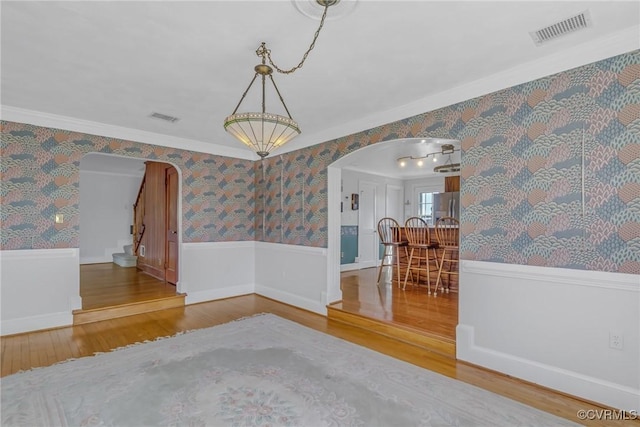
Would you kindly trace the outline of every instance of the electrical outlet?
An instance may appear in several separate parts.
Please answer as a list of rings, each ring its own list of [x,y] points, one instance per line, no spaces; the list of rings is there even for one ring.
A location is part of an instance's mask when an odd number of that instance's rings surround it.
[[[613,349],[623,350],[624,339],[623,334],[617,331],[610,331],[609,336],[609,347]]]

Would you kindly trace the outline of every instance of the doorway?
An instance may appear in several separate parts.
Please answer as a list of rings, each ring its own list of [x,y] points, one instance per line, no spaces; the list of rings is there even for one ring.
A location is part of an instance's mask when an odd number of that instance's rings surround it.
[[[377,205],[376,201],[377,195],[376,184],[360,180],[359,185],[358,229],[358,264],[362,267],[376,267],[378,260],[378,239],[376,225],[377,227]]]
[[[328,238],[328,291],[338,288],[340,297],[332,301],[340,300],[340,308],[361,316],[392,323],[441,335],[455,343],[455,330],[458,320],[458,294],[454,292],[433,297],[427,294],[426,287],[408,286],[404,291],[396,286],[388,284],[377,286],[377,268],[368,268],[340,272],[340,259],[341,213],[340,209],[341,189],[348,186],[348,182],[343,180],[343,168],[364,173],[373,174],[363,169],[363,165],[378,164],[377,158],[370,161],[368,157],[383,156],[393,162],[402,155],[396,153],[405,152],[424,144],[424,140],[411,139],[397,140],[378,143],[362,148],[338,160],[328,167]],[[413,200],[413,187],[418,184],[412,182],[401,187],[391,184],[382,187],[378,182],[379,188],[383,188],[385,206],[379,215],[397,218],[398,222],[403,223],[407,216],[411,216],[417,202]],[[438,163],[434,161],[429,166],[409,179],[417,181],[428,175],[441,181],[439,191],[444,191],[444,176],[439,173],[433,173],[433,169]],[[452,140],[438,140],[435,144],[460,143]],[[377,173],[372,175],[384,176],[379,168]],[[354,155],[355,161],[348,158]],[[394,152],[385,151],[386,147]],[[437,147],[428,151],[437,151]],[[364,205],[361,200],[361,210]]]
[[[135,221],[133,225],[134,253],[137,257],[137,268],[156,278],[177,285],[178,273],[178,213],[177,209],[179,180],[176,168],[168,163],[148,161],[145,164],[145,174],[133,208]]]
[[[113,262],[113,253],[127,252],[127,245],[132,251],[134,246],[133,207],[144,178],[147,160],[99,153],[87,153],[80,162],[80,292],[83,310],[110,307],[174,296],[178,295],[180,255],[181,230],[180,170],[172,164],[161,163],[168,172],[161,180],[164,187],[166,179],[166,196],[161,209],[165,214],[166,219],[160,232],[166,244],[163,250],[163,274],[166,280],[147,274],[136,266],[137,260],[133,261],[133,266],[121,266]]]

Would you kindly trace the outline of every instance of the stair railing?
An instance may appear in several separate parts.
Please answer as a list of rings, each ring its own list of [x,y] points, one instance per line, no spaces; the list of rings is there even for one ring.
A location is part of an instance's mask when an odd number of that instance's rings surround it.
[[[133,206],[133,233],[134,255],[139,256],[139,248],[141,244],[145,229],[144,218],[145,210],[145,206],[144,202],[145,198],[145,194],[146,172],[140,186],[136,200]]]

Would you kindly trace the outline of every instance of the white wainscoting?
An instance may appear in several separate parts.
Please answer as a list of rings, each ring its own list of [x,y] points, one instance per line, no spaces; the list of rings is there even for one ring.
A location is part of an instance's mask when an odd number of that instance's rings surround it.
[[[186,303],[190,304],[248,294],[255,293],[308,310],[326,315],[327,291],[327,249],[248,241],[244,242],[224,242],[182,243],[177,291],[187,294]],[[5,335],[69,325],[73,322],[72,310],[81,308],[79,276],[79,249],[65,249],[0,251],[0,263],[2,307],[0,333]]]
[[[327,315],[327,248],[320,248],[261,242],[256,242],[256,282],[255,293],[273,299],[323,315]]]
[[[462,261],[460,274],[459,321],[457,329],[457,355],[459,359],[554,389],[621,409],[640,412],[640,276],[634,275],[470,261]],[[609,340],[611,332],[624,336],[623,349],[610,349]]]
[[[248,294],[255,293],[255,241],[236,241],[234,242],[219,242],[183,243],[182,247],[178,291],[187,294],[185,304],[190,304]]]
[[[79,250],[75,248],[67,249],[45,249],[0,251],[1,309],[1,318],[0,335],[6,335],[73,324],[72,310],[81,308],[79,277]]]

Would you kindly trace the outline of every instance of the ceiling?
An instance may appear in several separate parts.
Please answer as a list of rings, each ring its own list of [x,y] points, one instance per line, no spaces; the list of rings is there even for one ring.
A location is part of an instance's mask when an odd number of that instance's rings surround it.
[[[271,50],[273,61],[282,69],[298,64],[311,41],[323,9],[312,0],[248,1],[98,1],[1,1],[1,60],[2,119],[11,120],[248,159],[259,158],[223,130],[223,119],[232,112],[250,81],[259,59],[254,52],[263,40]],[[640,48],[640,1],[467,1],[402,1],[344,0],[329,9],[328,19],[303,67],[291,75],[274,74],[276,84],[303,133],[273,155],[330,140],[628,51]],[[537,47],[529,33],[585,11],[589,12],[592,26]],[[259,90],[254,86],[239,110],[259,111]],[[284,115],[276,96],[267,94],[267,110]],[[149,116],[155,112],[180,118],[172,124]],[[388,166],[376,165],[378,173],[397,164],[393,160]],[[388,160],[397,155],[382,151]]]

